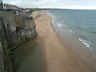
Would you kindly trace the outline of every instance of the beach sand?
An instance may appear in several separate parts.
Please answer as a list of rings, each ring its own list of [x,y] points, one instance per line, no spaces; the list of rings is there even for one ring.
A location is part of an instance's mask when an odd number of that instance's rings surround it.
[[[42,51],[43,57],[44,69],[46,70],[43,72],[90,72],[81,65],[80,64],[77,60],[67,49],[64,45],[58,34],[56,32],[52,25],[52,17],[47,14],[48,13],[38,11],[33,13],[32,14],[32,15],[35,21],[37,29],[38,35],[37,41],[38,39],[43,47]]]

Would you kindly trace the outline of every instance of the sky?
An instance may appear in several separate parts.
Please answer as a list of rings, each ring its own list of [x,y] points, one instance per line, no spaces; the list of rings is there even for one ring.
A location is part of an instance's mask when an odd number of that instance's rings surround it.
[[[3,0],[4,3],[6,3],[18,5],[18,6],[28,8],[26,7],[30,8],[34,7],[43,8],[63,8],[68,9],[66,8],[73,9],[96,9],[96,0]]]

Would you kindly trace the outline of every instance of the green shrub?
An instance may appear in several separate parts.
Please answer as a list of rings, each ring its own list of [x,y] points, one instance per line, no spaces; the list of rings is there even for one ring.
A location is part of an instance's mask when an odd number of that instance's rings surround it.
[[[7,40],[4,40],[3,42],[4,48],[7,48],[8,46]]]

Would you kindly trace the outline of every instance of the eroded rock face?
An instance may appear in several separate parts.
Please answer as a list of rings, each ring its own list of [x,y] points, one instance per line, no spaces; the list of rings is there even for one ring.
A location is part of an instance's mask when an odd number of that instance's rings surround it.
[[[1,53],[0,57],[0,61],[4,62],[2,63],[0,63],[0,72],[15,72],[14,69],[12,62],[12,60],[10,56],[12,55],[8,54],[11,52],[9,51],[13,49],[11,48],[14,48],[19,45],[28,40],[30,40],[36,37],[37,36],[36,27],[36,26],[32,17],[29,18],[26,14],[25,16],[23,15],[24,16],[18,15],[16,15],[11,11],[12,12],[8,11],[1,11],[0,14],[0,55]]]
[[[36,37],[37,33],[36,30],[36,26],[34,22],[33,18],[28,18],[28,16],[24,16],[26,17],[23,17],[24,25],[23,29],[21,31],[21,35],[23,40],[28,40],[32,38]]]
[[[6,14],[3,13],[7,13],[5,12],[2,13],[5,15],[1,17],[2,19],[2,24],[3,24],[6,31],[8,37],[8,41],[9,41],[11,45],[17,45],[20,41],[24,41],[29,40],[35,37],[36,37],[37,33],[36,30],[36,26],[34,22],[33,18],[28,18],[28,17],[26,14],[25,16],[15,15],[11,12],[6,12],[8,13]]]

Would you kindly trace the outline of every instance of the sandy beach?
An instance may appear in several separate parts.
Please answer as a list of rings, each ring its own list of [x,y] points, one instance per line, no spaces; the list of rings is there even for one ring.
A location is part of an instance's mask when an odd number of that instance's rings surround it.
[[[56,34],[56,32],[52,25],[52,17],[48,15],[49,14],[42,12],[39,11],[32,13],[32,15],[35,21],[37,29],[38,34],[37,41],[38,39],[43,47],[42,51],[43,59],[44,66],[45,72],[90,72],[89,70],[83,67],[82,66],[78,61],[67,49],[64,45],[61,39],[58,34],[57,32]]]

